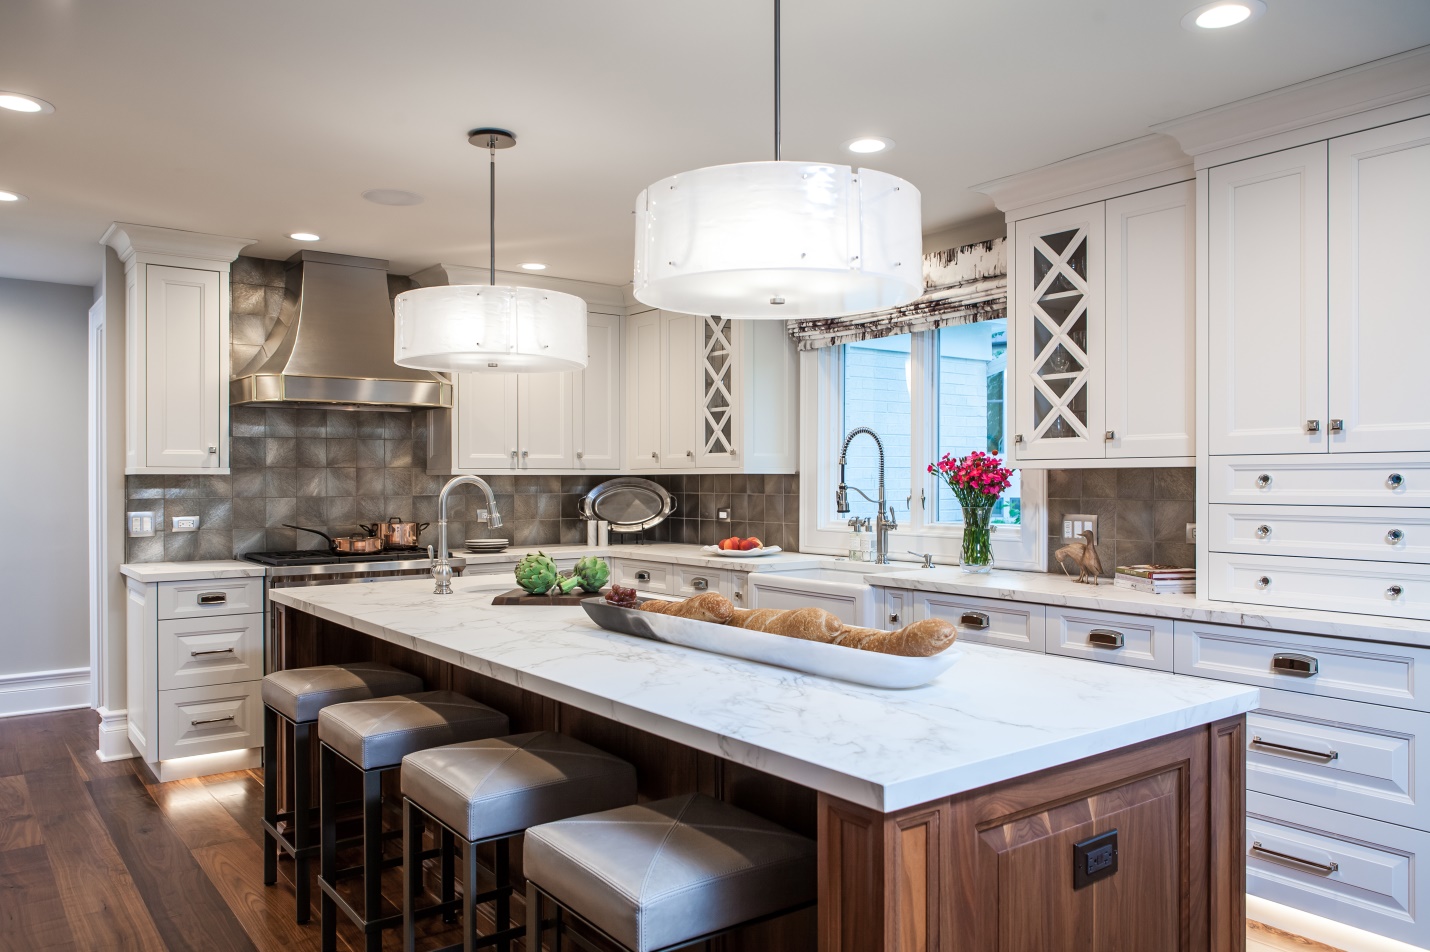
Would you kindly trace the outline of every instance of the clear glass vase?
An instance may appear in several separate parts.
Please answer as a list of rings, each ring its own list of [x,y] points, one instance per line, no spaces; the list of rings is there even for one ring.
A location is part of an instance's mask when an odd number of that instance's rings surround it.
[[[992,570],[994,562],[991,541],[992,528],[991,521],[995,503],[976,505],[962,505],[963,531],[960,555],[960,566],[963,571],[969,573],[986,573]]]

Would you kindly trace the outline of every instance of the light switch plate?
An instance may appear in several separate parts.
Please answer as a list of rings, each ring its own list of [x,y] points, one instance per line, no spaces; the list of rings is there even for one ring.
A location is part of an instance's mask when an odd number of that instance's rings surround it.
[[[133,538],[142,537],[150,537],[155,534],[154,521],[154,515],[150,512],[128,512],[127,517],[128,536]]]
[[[717,511],[717,520],[729,520],[731,517],[731,510],[728,508],[719,508]]]
[[[196,516],[176,516],[172,518],[172,531],[177,532],[182,532],[197,531],[200,523],[200,517]]]
[[[1186,536],[1185,541],[1189,544],[1194,544],[1197,540],[1197,531],[1195,523],[1186,523]]]
[[[1093,542],[1098,543],[1098,516],[1090,514],[1064,514],[1063,519],[1062,538],[1064,542],[1083,541],[1082,532],[1089,529],[1093,532]]]

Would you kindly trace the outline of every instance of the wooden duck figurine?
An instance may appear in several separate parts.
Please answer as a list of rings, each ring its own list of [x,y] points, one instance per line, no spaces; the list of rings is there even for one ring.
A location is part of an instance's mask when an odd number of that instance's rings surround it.
[[[1056,550],[1054,556],[1066,575],[1072,577],[1063,559],[1071,558],[1078,567],[1079,571],[1076,581],[1096,585],[1100,584],[1100,577],[1103,571],[1103,567],[1093,541],[1094,536],[1092,530],[1084,530],[1081,534],[1085,541],[1070,543]]]

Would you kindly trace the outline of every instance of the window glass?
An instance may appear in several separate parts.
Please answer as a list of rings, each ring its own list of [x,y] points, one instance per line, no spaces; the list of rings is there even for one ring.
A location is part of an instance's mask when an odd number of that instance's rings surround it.
[[[1005,395],[1007,335],[1005,319],[945,327],[937,331],[937,458],[946,453],[961,457],[975,450],[996,455],[1006,461],[1006,414]],[[942,480],[937,480],[932,520],[945,523],[958,523],[963,520],[957,498]],[[1018,524],[1020,515],[1020,474],[1015,470],[1010,488],[1001,495],[993,520],[997,524]]]
[[[864,426],[873,429],[883,442],[886,461],[886,489],[889,502],[902,523],[906,513],[910,487],[912,408],[910,378],[911,334],[895,336],[843,345],[843,397],[841,439],[853,428]],[[841,521],[854,517],[873,517],[878,507],[853,491],[856,487],[877,500],[878,456],[873,440],[861,434],[850,444],[847,454],[846,481],[851,488],[849,492],[850,514],[834,516]]]

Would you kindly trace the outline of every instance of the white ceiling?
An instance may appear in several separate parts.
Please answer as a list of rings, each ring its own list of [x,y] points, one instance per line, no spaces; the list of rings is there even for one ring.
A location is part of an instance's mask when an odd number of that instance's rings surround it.
[[[553,274],[620,285],[630,280],[633,198],[647,183],[690,167],[771,157],[770,0],[418,0],[243,0],[6,0],[0,10],[0,88],[44,97],[58,108],[53,116],[0,112],[0,187],[24,193],[30,201],[0,208],[0,276],[89,284],[99,278],[98,238],[114,219],[259,239],[247,253],[278,258],[300,247],[286,233],[315,230],[323,250],[389,258],[396,273],[439,263],[486,263],[486,155],[466,144],[464,132],[479,124],[510,127],[521,143],[498,157],[498,266],[544,260]],[[839,144],[861,133],[891,137],[898,148],[867,163],[905,177],[922,189],[926,233],[990,213],[992,204],[967,186],[1145,134],[1147,125],[1430,43],[1430,4],[1423,0],[1269,0],[1266,16],[1240,28],[1192,33],[1178,25],[1195,0],[784,0],[785,158],[850,161]],[[408,189],[427,196],[417,207],[382,207],[359,197],[374,187]]]

